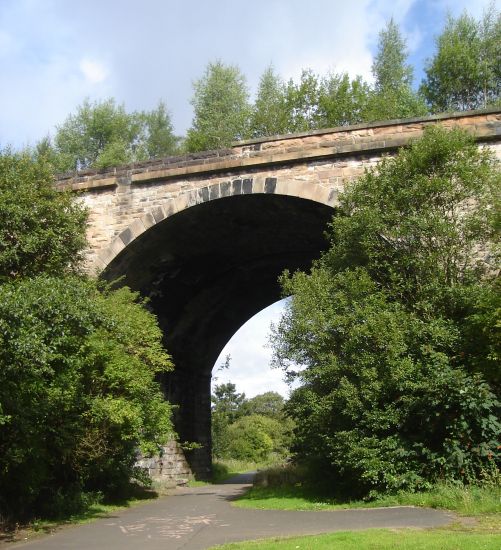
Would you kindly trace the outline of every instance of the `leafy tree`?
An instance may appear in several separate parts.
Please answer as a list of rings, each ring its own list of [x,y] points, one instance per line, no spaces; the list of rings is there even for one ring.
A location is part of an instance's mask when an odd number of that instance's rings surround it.
[[[109,495],[127,484],[134,471],[137,449],[151,453],[171,433],[170,410],[153,378],[157,372],[171,368],[170,359],[161,346],[161,333],[154,318],[128,289],[113,291],[76,274],[85,240],[86,212],[74,196],[56,191],[53,185],[52,168],[41,154],[35,161],[28,154],[0,153],[0,516],[18,518],[40,513],[54,514],[70,512],[85,504],[87,491],[97,491]]]
[[[250,130],[251,136],[255,138],[282,134],[286,133],[287,129],[288,114],[286,109],[285,86],[282,80],[274,71],[272,65],[265,70],[261,77],[257,95],[252,111],[250,122]]]
[[[215,386],[213,394],[211,397],[212,401],[211,427],[212,433],[212,451],[214,456],[220,458],[226,455],[228,446],[230,442],[228,430],[229,426],[241,415],[240,410],[242,405],[246,399],[244,393],[237,393],[235,384],[228,382],[228,383]],[[230,359],[228,355],[224,369],[228,367]]]
[[[278,419],[283,419],[284,399],[279,393],[272,391],[257,395],[243,402],[240,408],[242,416],[257,415]]]
[[[311,130],[317,128],[317,118],[318,104],[320,89],[319,77],[310,69],[303,69],[299,82],[295,83],[292,79],[287,83],[285,95],[286,108],[288,113],[287,132],[301,132]]]
[[[380,32],[379,37],[378,50],[372,66],[372,71],[375,81],[374,89],[371,95],[364,118],[369,121],[425,115],[427,111],[425,104],[412,90],[413,71],[411,66],[406,63],[407,55],[406,44],[400,33],[399,28],[391,18],[385,29]]]
[[[274,444],[272,432],[280,428],[280,424],[276,421],[266,417],[257,415],[251,415],[240,418],[228,428],[228,435],[229,442],[226,456],[239,460],[258,462],[268,459],[274,448]]]
[[[362,495],[376,491],[423,488],[437,479],[475,480],[483,472],[499,468],[499,388],[492,363],[499,346],[499,290],[478,254],[490,239],[495,240],[492,208],[488,206],[499,191],[499,168],[489,151],[479,149],[466,134],[430,128],[421,140],[369,171],[342,196],[342,215],[334,218],[330,228],[331,246],[308,275],[300,272],[282,279],[285,294],[293,296],[274,337],[276,361],[302,382],[286,406],[296,422],[295,446],[298,457],[309,462],[352,492]],[[476,342],[478,329],[486,321],[482,336],[481,343]],[[290,363],[304,366],[298,372]]]
[[[499,103],[501,92],[501,70],[499,60],[501,56],[501,13],[497,12],[492,4],[482,20],[477,21],[466,13],[455,19],[449,14],[444,31],[436,39],[437,50],[434,57],[428,61],[425,71],[426,77],[421,86],[421,90],[433,112],[438,112],[481,108]]]
[[[91,168],[102,168],[176,153],[178,139],[174,136],[169,115],[164,104],[160,102],[157,108],[149,112],[137,112],[127,113],[123,105],[117,105],[114,99],[91,103],[88,99],[78,108],[76,114],[68,116],[64,123],[57,128],[53,146],[44,139],[37,147],[39,154],[44,154],[47,160],[52,160],[57,170],[62,171]]]
[[[145,156],[148,158],[156,158],[177,153],[180,139],[174,135],[173,127],[170,116],[164,103],[159,101],[157,108],[151,111],[146,111],[142,112],[138,115],[143,124],[143,128],[144,136],[142,140],[144,142]]]
[[[248,100],[248,91],[245,78],[238,67],[224,65],[220,60],[208,64],[203,77],[194,82],[194,95],[191,101],[194,109],[194,116],[192,125],[188,132],[185,146],[189,152],[229,147],[233,141],[247,137],[250,112],[250,108]]]
[[[164,399],[154,378],[157,373],[171,368],[170,359],[161,346],[162,335],[154,317],[145,308],[137,306],[138,296],[125,288],[114,292],[100,289],[94,282],[73,276],[64,278],[40,276],[0,286],[0,511],[2,515],[29,516],[35,512],[58,513],[61,506],[81,505],[82,491],[102,491],[106,494],[117,493],[135,474],[134,467],[137,449],[152,453],[172,434],[169,405]]]
[[[215,386],[212,398],[213,406],[213,412],[224,414],[230,422],[234,422],[240,413],[240,408],[245,401],[245,393],[238,393],[236,390],[236,385],[230,382]]]
[[[370,96],[370,89],[368,84],[359,76],[352,80],[350,80],[348,73],[342,74],[332,74],[328,76],[321,81],[318,103],[317,122],[318,127],[323,128],[348,125],[360,123],[364,121],[366,114],[368,101]]]
[[[51,165],[42,158],[34,162],[27,153],[15,153],[5,150],[0,153],[0,283],[8,280],[32,276],[38,273],[62,274],[77,269],[81,258],[81,251],[85,244],[86,211],[70,194],[57,191],[53,184],[53,174]]]

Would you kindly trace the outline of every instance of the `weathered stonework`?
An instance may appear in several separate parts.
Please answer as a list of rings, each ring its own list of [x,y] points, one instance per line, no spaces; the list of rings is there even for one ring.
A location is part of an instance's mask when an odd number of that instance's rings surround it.
[[[490,110],[354,126],[243,142],[228,149],[162,159],[100,171],[89,171],[59,177],[58,187],[77,191],[89,210],[87,269],[109,280],[124,277],[123,282],[147,297],[165,335],[165,343],[176,365],[175,371],[161,379],[166,398],[177,406],[174,422],[181,441],[198,443],[201,447],[190,452],[188,462],[199,478],[210,475],[210,392],[211,370],[222,348],[239,327],[253,315],[280,298],[281,292],[277,279],[283,271],[308,270],[312,260],[326,247],[325,226],[335,213],[339,195],[346,185],[382,159],[420,136],[426,126],[438,124],[447,127],[459,126],[472,133],[481,147],[491,147],[501,160],[501,111]],[[148,463],[154,476],[179,468],[169,459],[160,463]]]
[[[137,465],[147,471],[153,481],[159,482],[163,485],[168,484],[176,485],[185,484],[193,477],[193,475],[183,452],[179,445],[176,441],[172,441],[163,447],[159,455],[154,456],[150,458],[142,458],[138,460]]]
[[[385,154],[389,154],[420,136],[426,126],[437,124],[447,128],[460,127],[475,135],[480,143],[486,143],[501,155],[501,112],[490,110],[353,126],[237,143],[232,149],[155,160],[101,171],[90,170],[73,175],[61,175],[57,182],[60,187],[79,191],[90,212],[88,235],[90,247],[87,254],[87,264],[90,271],[97,272],[104,268],[128,245],[146,230],[162,220],[196,204],[242,194],[271,193],[294,196],[336,207],[338,195],[347,183],[360,176],[365,169],[375,165]]]

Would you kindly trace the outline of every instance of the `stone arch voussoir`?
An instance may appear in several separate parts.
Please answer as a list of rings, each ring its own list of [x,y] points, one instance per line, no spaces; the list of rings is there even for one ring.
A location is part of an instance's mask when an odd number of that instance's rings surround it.
[[[338,197],[339,191],[335,188],[300,180],[289,180],[284,178],[269,177],[265,178],[239,178],[227,181],[215,183],[182,192],[178,196],[166,199],[162,205],[155,206],[146,212],[140,217],[135,219],[112,240],[110,244],[98,253],[93,270],[96,271],[105,269],[114,259],[123,250],[147,230],[161,222],[167,218],[196,205],[227,197],[249,194],[271,194],[296,197],[334,207],[338,205]]]

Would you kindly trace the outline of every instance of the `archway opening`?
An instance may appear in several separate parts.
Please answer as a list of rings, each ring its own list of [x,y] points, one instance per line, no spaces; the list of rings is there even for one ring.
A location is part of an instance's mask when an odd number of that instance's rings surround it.
[[[122,282],[147,297],[165,335],[165,344],[173,358],[176,369],[162,380],[167,399],[179,406],[174,421],[181,441],[197,442],[202,448],[190,454],[192,469],[202,478],[210,474],[210,393],[211,371],[221,351],[234,333],[253,315],[280,299],[279,275],[285,270],[306,270],[326,246],[325,229],[334,212],[331,207],[313,201],[290,196],[270,194],[254,194],[228,197],[193,206],[166,219],[146,231],[124,249],[110,264],[103,274],[108,281],[123,277]]]
[[[212,373],[212,393],[216,385],[231,383],[235,384],[238,391],[245,393],[246,399],[270,391],[277,392],[286,399],[290,392],[290,387],[284,379],[284,374],[282,370],[272,368],[272,350],[270,342],[271,330],[271,325],[278,325],[288,299],[284,298],[268,306],[253,316],[239,328],[222,350],[215,363]]]

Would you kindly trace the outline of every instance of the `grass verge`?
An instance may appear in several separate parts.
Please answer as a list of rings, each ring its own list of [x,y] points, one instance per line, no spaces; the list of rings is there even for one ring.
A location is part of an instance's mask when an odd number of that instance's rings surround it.
[[[425,548],[429,550],[498,550],[501,546],[501,534],[462,532],[443,530],[422,531],[406,529],[407,530],[372,530],[353,532],[340,532],[331,534],[289,538],[285,539],[277,538],[265,540],[236,543],[215,547],[219,550],[342,550],[386,550],[396,548],[403,550],[421,550]]]
[[[355,500],[349,501],[332,498],[321,495],[313,489],[303,485],[268,487],[255,487],[240,497],[233,505],[240,507],[247,508],[290,510],[332,510],[344,508],[366,508],[407,505],[447,509],[466,516],[478,516],[484,514],[501,514],[501,487],[481,487],[473,486],[469,487],[446,484],[438,484],[430,491],[419,493],[402,492],[395,495],[383,496],[371,501]]]

